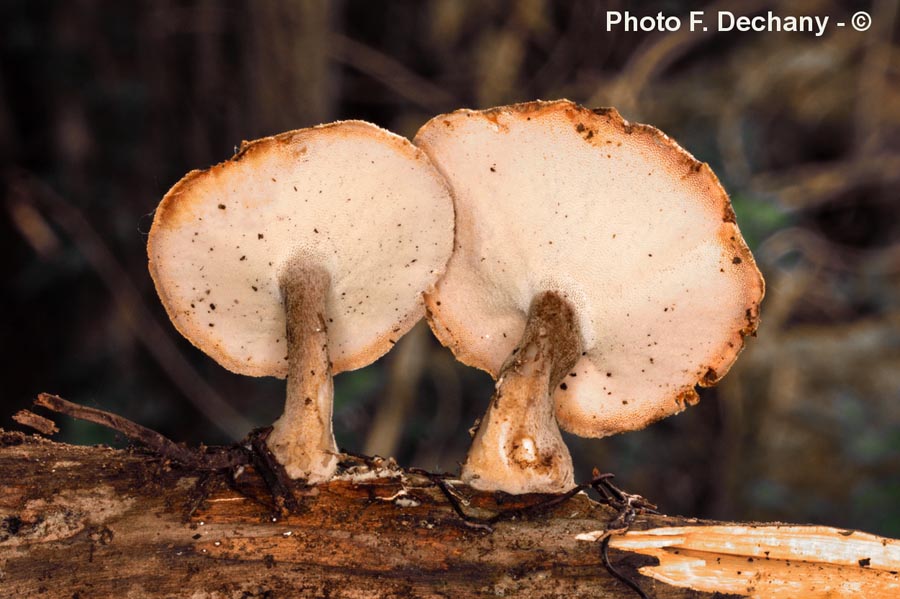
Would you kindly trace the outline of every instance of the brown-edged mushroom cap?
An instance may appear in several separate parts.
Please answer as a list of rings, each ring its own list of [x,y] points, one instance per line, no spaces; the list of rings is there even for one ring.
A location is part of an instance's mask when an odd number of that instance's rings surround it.
[[[191,341],[227,369],[246,375],[286,377],[285,318],[279,276],[289,262],[301,258],[327,271],[331,278],[328,300],[329,343],[334,373],[360,368],[380,357],[423,315],[422,291],[428,289],[443,270],[452,241],[453,213],[446,187],[425,156],[405,139],[362,121],[346,121],[269,137],[245,145],[236,156],[207,170],[190,172],[168,192],[156,212],[149,240],[150,270],[160,296],[175,326]]]
[[[520,342],[532,302],[540,293],[555,292],[572,307],[582,343],[580,359],[555,386],[555,411],[561,427],[579,435],[595,437],[636,429],[680,410],[696,400],[695,384],[710,385],[726,373],[742,348],[744,336],[755,330],[764,283],[738,230],[728,197],[711,170],[654,127],[628,123],[613,109],[591,111],[566,101],[528,103],[482,111],[463,110],[434,118],[420,130],[414,143],[425,150],[453,188],[457,215],[456,246],[443,278],[427,301],[435,334],[464,362],[497,375]]]
[[[235,157],[207,170],[190,172],[168,192],[156,212],[148,243],[151,274],[171,320],[185,337],[229,370],[247,375],[289,377],[289,396],[291,380],[331,378],[329,374],[365,366],[386,352],[424,313],[422,293],[430,289],[443,270],[452,247],[453,209],[447,186],[425,155],[405,139],[361,121],[348,121],[285,133],[246,144]],[[321,336],[324,353],[313,342],[297,364],[323,361],[306,354],[323,353],[325,361],[290,375],[289,344],[293,326],[295,337]],[[290,323],[291,304],[306,329],[303,333]],[[330,436],[330,393],[322,391],[322,410],[327,409]],[[307,395],[319,396],[320,392],[309,388]]]

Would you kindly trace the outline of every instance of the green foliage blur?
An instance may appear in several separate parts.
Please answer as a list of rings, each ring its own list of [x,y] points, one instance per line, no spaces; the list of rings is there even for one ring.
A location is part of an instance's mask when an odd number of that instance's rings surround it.
[[[616,106],[627,119],[656,125],[713,168],[731,194],[740,225],[768,282],[762,326],[732,371],[717,388],[702,390],[700,405],[639,432],[598,440],[567,437],[581,479],[595,467],[614,472],[623,486],[656,502],[664,512],[732,520],[773,520],[831,524],[900,537],[900,30],[897,0],[854,1],[644,2],[450,0],[381,2],[157,0],[111,1],[5,0],[0,6],[0,146],[3,345],[0,427],[17,428],[10,416],[42,391],[113,411],[189,444],[233,442],[251,427],[268,425],[280,414],[284,382],[238,376],[225,371],[179,336],[164,314],[147,273],[145,242],[155,206],[170,186],[188,171],[227,159],[242,140],[344,118],[365,119],[410,137],[430,116],[458,108],[567,97],[589,106]],[[402,464],[455,472],[469,442],[467,430],[487,406],[493,383],[487,375],[461,365],[420,324],[377,364],[336,378],[335,424],[341,447],[396,456]],[[860,9],[874,17],[869,32],[833,27],[822,38],[800,33],[672,33],[605,31],[606,10],[627,10],[640,15],[723,9],[747,13],[816,14],[845,19]],[[104,429],[58,417],[67,442],[123,444]]]

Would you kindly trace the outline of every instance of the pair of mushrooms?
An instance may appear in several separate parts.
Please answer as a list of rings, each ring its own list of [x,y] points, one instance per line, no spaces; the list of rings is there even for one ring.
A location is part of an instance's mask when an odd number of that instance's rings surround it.
[[[476,488],[514,493],[563,491],[574,485],[572,461],[558,427],[581,436],[598,437],[641,428],[698,401],[694,385],[711,386],[725,374],[756,327],[765,284],[737,227],[728,197],[712,171],[655,128],[626,122],[615,110],[590,111],[567,101],[525,103],[482,111],[461,110],[431,119],[412,142],[365,122],[347,121],[291,132],[245,144],[232,159],[204,171],[192,171],[170,190],[158,208],[149,237],[150,271],[170,318],[183,335],[227,369],[247,375],[287,377],[287,403],[267,442],[289,476],[317,484],[334,476],[339,455],[332,432],[332,375],[369,364],[382,355],[425,314],[436,336],[464,363],[486,370],[497,379],[496,390],[462,469],[462,479]]]

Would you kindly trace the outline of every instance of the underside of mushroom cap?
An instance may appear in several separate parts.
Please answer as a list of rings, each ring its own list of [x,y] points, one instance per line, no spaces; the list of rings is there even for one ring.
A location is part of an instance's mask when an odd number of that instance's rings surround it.
[[[405,139],[362,121],[346,121],[282,134],[245,144],[234,157],[207,170],[190,172],[168,192],[156,212],[148,242],[151,275],[172,322],[185,337],[229,370],[247,375],[284,377],[287,371],[284,309],[279,280],[287,265],[299,263],[327,273],[331,282],[326,304],[329,349],[335,373],[365,366],[386,352],[424,313],[422,293],[430,289],[443,271],[453,243],[453,207],[447,186],[425,155]]]
[[[655,128],[626,122],[614,109],[591,111],[567,101],[527,103],[481,111],[463,110],[434,118],[420,130],[414,142],[425,150],[453,188],[457,219],[455,247],[445,274],[426,301],[434,334],[462,361],[496,375],[522,335],[531,299],[544,290],[556,291],[574,305],[584,343],[584,355],[555,392],[556,414],[561,427],[578,435],[596,437],[641,428],[696,401],[695,385],[711,385],[726,373],[743,347],[743,337],[755,331],[765,285],[735,222],[729,199],[712,171]]]

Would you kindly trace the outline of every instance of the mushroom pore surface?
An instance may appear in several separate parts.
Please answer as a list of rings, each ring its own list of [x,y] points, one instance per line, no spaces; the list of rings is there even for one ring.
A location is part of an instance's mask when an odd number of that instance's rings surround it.
[[[169,191],[156,212],[148,244],[151,273],[161,298],[175,326],[187,338],[229,370],[248,375],[285,377],[287,370],[285,318],[280,279],[288,264],[300,264],[324,272],[329,279],[325,312],[329,347],[334,373],[367,365],[388,350],[424,313],[422,295],[442,273],[452,245],[453,207],[446,185],[424,154],[408,141],[368,123],[347,121],[283,134],[246,144],[234,158],[203,171],[192,171]]]
[[[555,390],[556,416],[561,427],[578,435],[595,437],[641,428],[696,401],[695,385],[710,385],[725,374],[741,350],[744,337],[756,329],[764,284],[735,222],[729,199],[712,171],[655,128],[626,122],[614,109],[591,111],[566,101],[528,103],[481,111],[462,110],[434,118],[420,130],[414,143],[425,150],[453,188],[457,223],[454,253],[435,291],[426,298],[433,331],[461,360],[496,375],[521,338],[531,302],[540,292],[555,291],[573,306],[583,341],[583,355]]]

